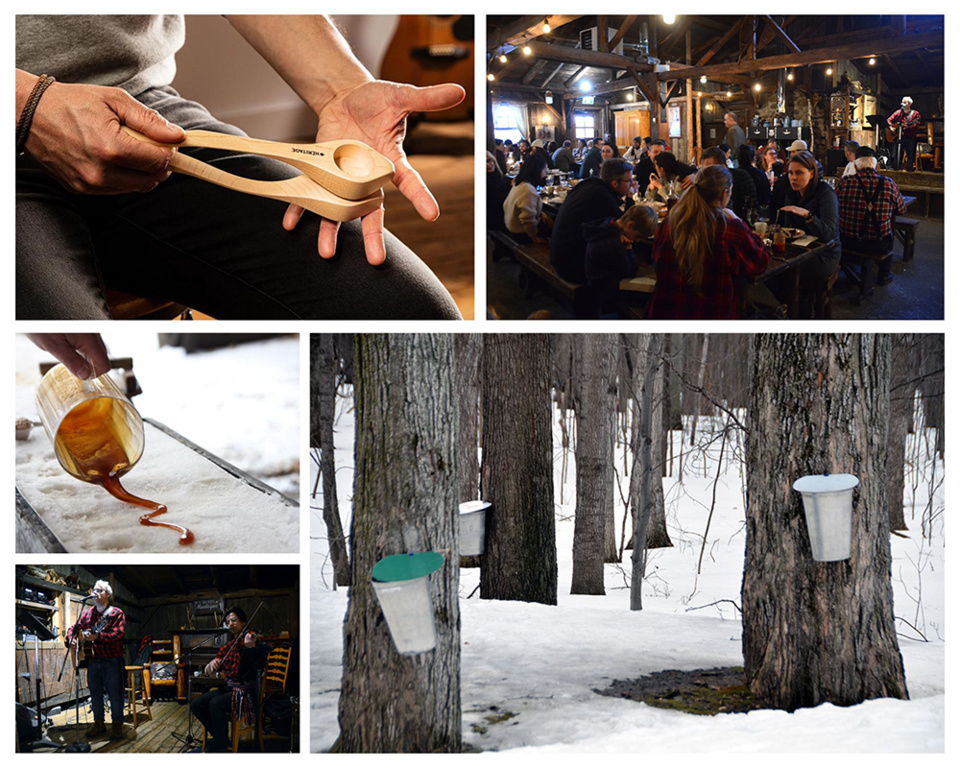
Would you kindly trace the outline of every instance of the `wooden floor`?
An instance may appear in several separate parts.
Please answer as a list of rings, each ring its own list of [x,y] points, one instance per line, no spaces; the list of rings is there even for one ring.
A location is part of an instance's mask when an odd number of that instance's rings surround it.
[[[79,740],[89,743],[92,752],[137,753],[174,753],[198,748],[202,742],[203,729],[196,719],[192,718],[192,736],[195,741],[185,749],[183,741],[188,729],[188,709],[186,705],[171,701],[156,701],[151,706],[151,716],[144,711],[138,713],[136,730],[129,714],[124,719],[124,739],[120,741],[109,741],[109,721],[107,726],[108,732],[90,740],[84,733],[92,724],[92,715],[88,707],[81,706],[79,736],[75,723],[75,710],[71,709],[53,717],[46,738],[59,745],[66,745]],[[287,740],[271,740],[264,743],[269,751],[285,751],[289,745]],[[259,752],[259,744],[250,737],[247,741],[240,741],[239,752]]]

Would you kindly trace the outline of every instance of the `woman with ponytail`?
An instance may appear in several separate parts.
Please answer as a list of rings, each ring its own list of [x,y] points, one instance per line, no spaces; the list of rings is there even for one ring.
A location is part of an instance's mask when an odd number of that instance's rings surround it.
[[[692,186],[684,193],[657,231],[653,251],[657,282],[648,310],[648,317],[671,319],[730,319],[739,317],[738,278],[760,275],[767,267],[769,256],[758,237],[727,207],[732,194],[732,177],[728,169],[720,165],[709,165],[700,170]]]

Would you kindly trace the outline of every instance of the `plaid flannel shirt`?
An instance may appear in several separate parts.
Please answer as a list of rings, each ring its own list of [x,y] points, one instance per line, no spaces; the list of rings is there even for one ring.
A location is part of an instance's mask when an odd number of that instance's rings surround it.
[[[739,316],[738,278],[760,275],[766,268],[770,257],[756,234],[741,220],[724,219],[723,223],[719,224],[712,254],[706,259],[700,293],[688,284],[677,263],[670,234],[669,216],[659,227],[654,241],[653,256],[656,267],[656,286],[647,312],[650,318],[707,319],[733,319]]]
[[[873,169],[859,169],[855,175],[842,178],[838,185],[837,192],[839,203],[839,225],[841,238],[869,241],[879,241],[891,235],[893,218],[896,213],[906,213],[906,205],[896,184],[890,177],[881,176]],[[868,220],[868,200],[872,199],[878,184],[881,185],[879,196],[873,206],[879,225],[879,233],[872,219]],[[857,178],[863,183],[867,193],[866,198]]]
[[[919,111],[913,110],[909,118],[906,115],[902,109],[897,109],[887,120],[888,125],[894,129],[899,122],[903,124],[903,137],[913,138],[917,137],[918,129],[921,119]]]
[[[125,617],[122,610],[114,606],[109,606],[107,610],[110,614],[107,621],[107,625],[100,633],[98,638],[93,644],[93,650],[95,658],[106,659],[121,658],[123,654],[123,640],[125,632]],[[81,639],[84,631],[92,632],[103,617],[92,605],[82,613],[77,625]],[[67,632],[68,642],[73,640],[73,626]]]

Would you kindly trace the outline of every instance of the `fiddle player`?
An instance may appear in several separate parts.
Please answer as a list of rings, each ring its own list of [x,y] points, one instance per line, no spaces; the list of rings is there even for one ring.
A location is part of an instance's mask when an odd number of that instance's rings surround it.
[[[104,693],[109,697],[112,723],[109,740],[119,740],[123,738],[123,697],[122,692],[123,670],[123,642],[125,631],[125,617],[121,608],[109,605],[113,594],[111,584],[100,579],[94,584],[93,593],[96,603],[84,611],[75,625],[67,631],[65,641],[66,646],[79,647],[80,643],[92,643],[92,653],[87,670],[87,680],[94,717],[94,725],[86,731],[88,737],[96,737],[106,732],[104,712]]]
[[[233,606],[226,612],[225,623],[232,637],[219,650],[216,657],[203,668],[206,675],[216,675],[223,678],[223,684],[194,699],[190,705],[192,712],[207,730],[212,738],[212,743],[207,746],[207,752],[226,752],[229,748],[228,734],[231,716],[252,725],[255,717],[254,689],[257,673],[265,658],[265,647],[254,632],[246,632],[247,614],[238,606]]]
[[[902,126],[902,135],[898,143],[898,147],[893,166],[894,170],[900,170],[900,165],[903,153],[907,153],[906,170],[914,170],[916,161],[917,134],[921,118],[920,113],[912,108],[913,102],[912,97],[906,96],[902,99],[900,108],[887,118],[887,123],[892,131],[896,131],[898,126]]]

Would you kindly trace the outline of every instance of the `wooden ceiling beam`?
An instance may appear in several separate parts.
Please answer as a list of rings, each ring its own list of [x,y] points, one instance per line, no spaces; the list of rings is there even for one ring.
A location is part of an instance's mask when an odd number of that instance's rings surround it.
[[[728,29],[724,35],[720,37],[700,59],[696,62],[696,66],[704,66],[723,48],[734,34],[738,32],[746,19],[741,18],[740,20]]]
[[[637,15],[631,15],[626,17],[626,19],[609,42],[609,48],[614,49],[622,41],[627,33],[638,17]]]
[[[652,71],[653,67],[645,62],[639,62],[629,56],[583,50],[566,46],[551,44],[535,40],[528,43],[534,56],[549,60],[601,68],[613,68],[622,69],[633,66],[642,71]]]
[[[502,44],[518,45],[525,41],[531,40],[543,34],[542,25],[545,17],[543,15],[533,16],[527,16],[521,17],[500,29],[497,49]],[[580,18],[580,15],[562,15],[557,14],[545,16],[553,30]]]
[[[941,30],[929,33],[901,38],[872,40],[755,59],[742,62],[693,67],[685,69],[678,65],[672,66],[672,71],[657,74],[657,78],[662,81],[674,79],[681,70],[684,77],[698,77],[705,74],[709,79],[724,80],[727,76],[757,71],[766,71],[825,63],[846,59],[907,52],[925,48],[943,48],[945,36]]]
[[[780,25],[779,26],[769,14],[763,17],[766,21],[766,25],[765,33],[767,29],[772,30],[772,34],[781,38],[789,48],[791,48],[795,53],[799,53],[801,49],[787,34]],[[765,44],[761,44],[759,48],[765,47]]]

